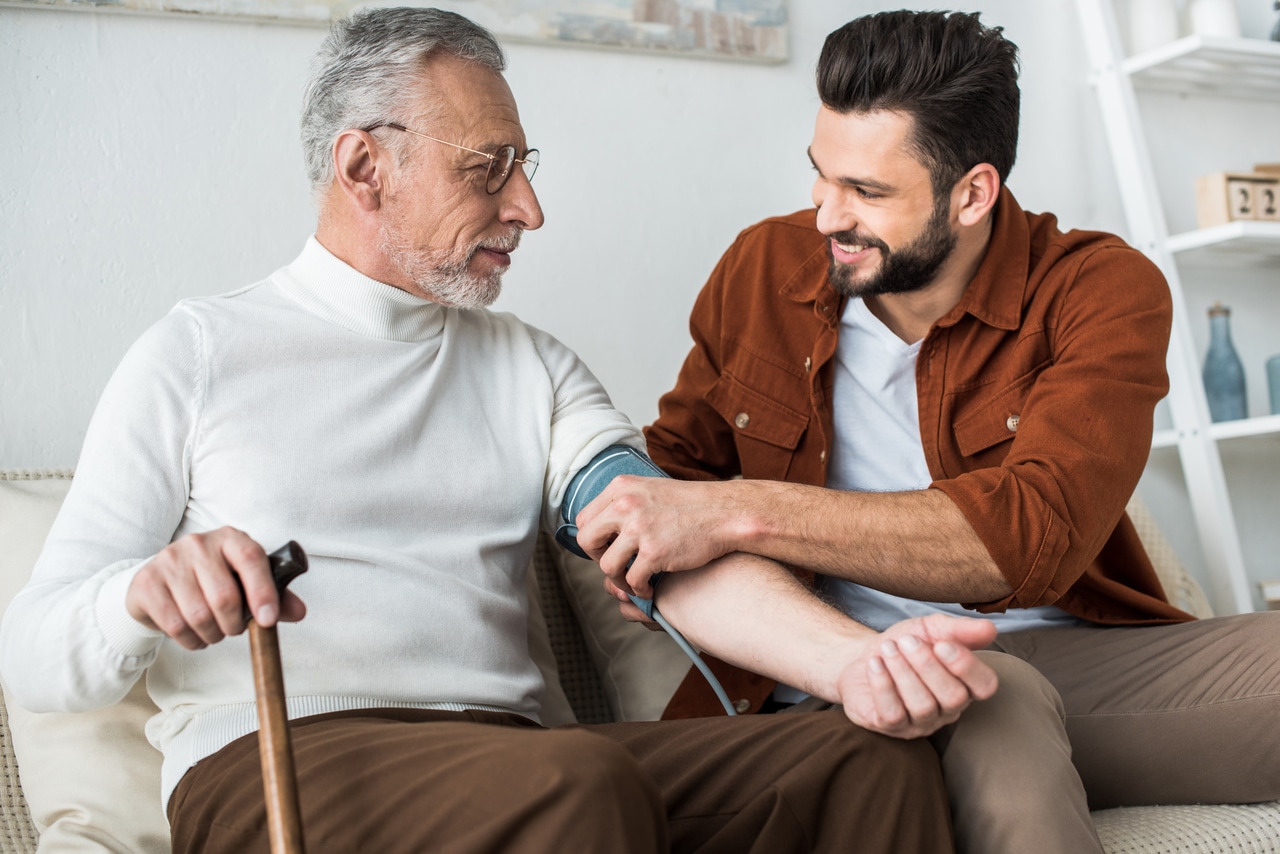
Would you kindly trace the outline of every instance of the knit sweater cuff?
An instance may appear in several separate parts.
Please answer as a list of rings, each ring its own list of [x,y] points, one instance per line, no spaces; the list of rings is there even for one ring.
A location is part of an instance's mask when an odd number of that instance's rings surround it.
[[[126,598],[131,582],[146,561],[139,561],[133,566],[122,569],[106,580],[99,590],[95,608],[97,622],[110,648],[118,654],[129,657],[139,657],[153,653],[165,635],[161,631],[148,628],[133,618],[127,610]]]

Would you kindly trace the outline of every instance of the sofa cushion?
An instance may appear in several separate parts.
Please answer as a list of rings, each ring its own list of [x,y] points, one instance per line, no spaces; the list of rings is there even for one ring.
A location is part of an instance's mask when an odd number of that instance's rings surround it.
[[[18,775],[16,757],[12,749],[12,742],[9,732],[8,713],[0,699],[0,850],[10,854],[36,854],[39,833],[31,819],[25,798],[22,793]]]
[[[160,755],[145,738],[143,726],[157,710],[140,681],[118,705],[81,714],[31,713],[5,699],[22,787],[32,818],[40,832],[39,851],[168,852],[170,836],[159,798]],[[0,479],[0,603],[6,606],[28,578],[71,481],[67,472],[28,474],[32,479]]]
[[[39,851],[67,852],[169,852],[169,827],[159,799],[161,754],[145,739],[144,724],[157,711],[140,680],[119,705],[78,714],[35,714],[6,701],[10,731],[25,800],[40,835]],[[28,578],[71,481],[69,471],[50,472],[0,472],[0,610],[6,607]],[[528,589],[531,605],[529,648],[547,683],[542,715],[548,725],[574,722],[573,714],[558,681],[555,660],[539,606],[536,580],[530,572]]]
[[[1260,804],[1234,805],[1198,805],[1123,807],[1093,812],[1092,817],[1105,851],[1109,854],[1230,854],[1275,854],[1280,851],[1280,801]]]
[[[1200,618],[1212,617],[1214,613],[1202,588],[1187,571],[1141,498],[1135,493],[1127,505],[1126,510],[1149,557],[1170,603],[1179,608]]]
[[[69,470],[45,470],[41,471],[0,471],[0,589],[0,609],[6,608],[14,596],[26,583],[71,482]]]
[[[39,851],[63,851],[155,852],[170,851],[168,824],[160,805],[160,753],[146,740],[143,727],[156,710],[140,680],[121,702],[111,707],[77,714],[31,713],[6,701],[23,790],[34,822],[41,833]]]

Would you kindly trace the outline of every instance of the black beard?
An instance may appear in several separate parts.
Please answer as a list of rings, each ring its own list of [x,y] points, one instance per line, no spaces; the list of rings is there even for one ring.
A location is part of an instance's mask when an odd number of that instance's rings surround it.
[[[945,202],[935,205],[934,211],[919,237],[911,243],[895,251],[877,238],[860,236],[852,231],[829,235],[829,239],[847,245],[860,245],[878,248],[883,258],[880,269],[872,278],[860,283],[854,282],[850,267],[835,261],[829,242],[827,248],[830,257],[829,278],[834,288],[840,293],[851,298],[862,298],[879,295],[908,293],[922,289],[932,283],[941,267],[950,256],[959,238],[950,228],[949,207]]]

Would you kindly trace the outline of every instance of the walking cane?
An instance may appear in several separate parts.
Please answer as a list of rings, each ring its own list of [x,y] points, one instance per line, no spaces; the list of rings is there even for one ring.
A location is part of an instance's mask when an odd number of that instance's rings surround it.
[[[252,619],[248,626],[259,723],[259,744],[271,854],[305,854],[296,775],[288,727],[282,667],[276,626],[264,628]],[[296,542],[291,541],[268,557],[279,595],[295,577],[307,571],[307,556]]]

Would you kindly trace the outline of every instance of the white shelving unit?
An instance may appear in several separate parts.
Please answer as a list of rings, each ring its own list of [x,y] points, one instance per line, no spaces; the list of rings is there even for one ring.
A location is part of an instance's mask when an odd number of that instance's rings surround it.
[[[1209,417],[1180,271],[1280,266],[1280,222],[1239,222],[1170,236],[1138,104],[1137,90],[1173,92],[1193,98],[1247,98],[1269,106],[1280,101],[1280,44],[1258,40],[1189,36],[1134,57],[1126,57],[1120,36],[1113,0],[1076,0],[1096,90],[1129,229],[1128,239],[1158,265],[1169,282],[1175,309],[1169,356],[1171,429],[1157,430],[1152,447],[1177,449],[1210,582],[1210,596],[1218,614],[1252,611],[1255,604],[1218,444],[1261,436],[1280,436],[1280,415],[1214,424]]]

